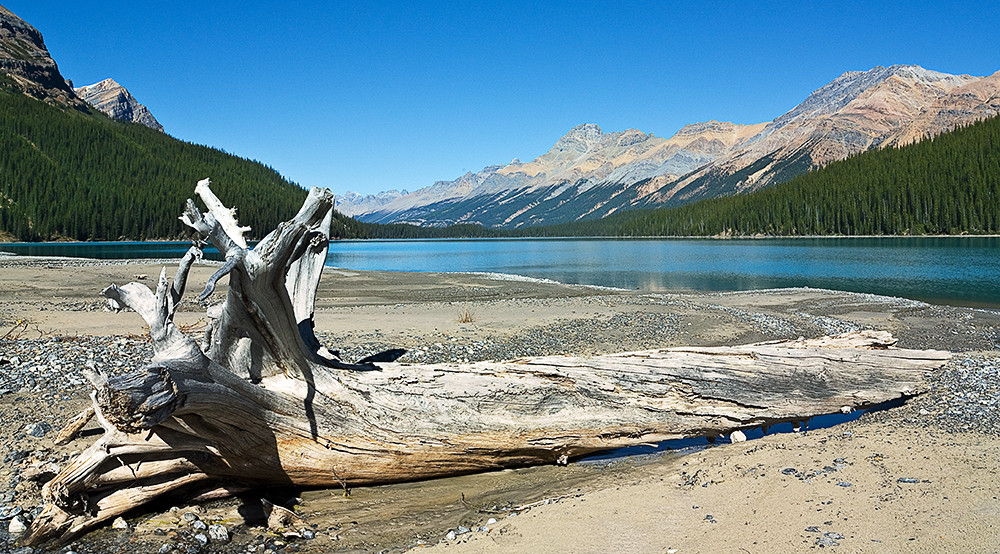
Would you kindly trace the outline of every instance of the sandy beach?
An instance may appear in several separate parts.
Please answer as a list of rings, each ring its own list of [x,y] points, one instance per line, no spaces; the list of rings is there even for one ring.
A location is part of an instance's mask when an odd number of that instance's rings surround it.
[[[294,506],[316,532],[313,539],[272,537],[254,514],[252,495],[198,506],[158,505],[125,518],[129,528],[97,530],[71,545],[75,552],[259,552],[404,551],[417,548],[461,552],[793,552],[821,548],[837,552],[1000,552],[1000,420],[996,404],[1000,391],[1000,316],[996,311],[930,305],[910,300],[810,289],[788,289],[739,293],[652,293],[569,286],[490,275],[366,272],[326,269],[317,299],[316,328],[321,340],[351,360],[394,346],[409,350],[400,362],[461,361],[566,353],[591,354],[684,345],[727,345],[873,329],[892,331],[901,347],[949,350],[955,356],[945,367],[926,376],[927,392],[903,404],[830,427],[772,434],[737,444],[722,440],[708,448],[539,467],[397,485],[339,490],[261,491],[257,494]],[[153,286],[164,264],[172,274],[173,263],[100,262],[2,257],[0,265],[0,399],[4,463],[0,467],[0,549],[15,550],[6,515],[15,511],[27,517],[37,508],[45,464],[61,465],[94,439],[88,433],[65,446],[53,445],[55,430],[32,436],[38,423],[57,430],[88,403],[89,385],[79,378],[79,367],[88,362],[111,372],[140,367],[150,356],[145,326],[137,314],[108,312],[97,293],[108,284],[137,280]],[[229,541],[196,546],[186,510],[202,521],[223,522],[232,533]],[[189,333],[203,328],[205,305],[189,300],[176,318]],[[203,264],[191,271],[190,286],[197,289],[218,266]],[[226,291],[223,285],[206,302],[219,302]]]

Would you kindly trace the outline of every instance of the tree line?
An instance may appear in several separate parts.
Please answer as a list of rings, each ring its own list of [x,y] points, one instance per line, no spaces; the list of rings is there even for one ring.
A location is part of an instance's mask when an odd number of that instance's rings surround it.
[[[281,177],[275,170],[255,161],[243,159],[212,148],[181,141],[141,125],[114,121],[95,110],[89,113],[55,107],[0,86],[0,230],[20,240],[95,240],[188,238],[190,231],[177,219],[196,182],[209,176],[213,181],[213,190],[226,204],[239,206],[238,220],[252,228],[250,234],[256,239],[295,214],[306,195],[306,191]],[[337,227],[348,236],[360,227],[352,220],[343,217]]]

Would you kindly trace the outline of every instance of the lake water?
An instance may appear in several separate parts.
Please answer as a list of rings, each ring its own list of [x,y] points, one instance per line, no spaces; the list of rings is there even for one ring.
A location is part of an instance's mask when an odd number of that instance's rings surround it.
[[[946,237],[942,238],[843,238],[732,240],[674,239],[516,239],[332,241],[326,265],[357,270],[506,273],[573,284],[583,284],[652,291],[686,290],[707,291],[740,290],[806,286],[905,297],[946,304],[992,307],[1000,307],[1000,237]],[[190,243],[36,243],[0,244],[0,250],[22,254],[104,258],[144,258],[179,257]],[[217,259],[218,252],[206,252]]]

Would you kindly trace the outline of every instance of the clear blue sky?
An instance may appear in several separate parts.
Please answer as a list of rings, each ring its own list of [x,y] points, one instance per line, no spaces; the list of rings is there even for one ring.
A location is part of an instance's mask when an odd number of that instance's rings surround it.
[[[79,86],[112,76],[146,104],[172,136],[262,161],[299,184],[370,193],[393,188],[418,188],[517,157],[527,161],[544,153],[561,135],[579,123],[597,123],[607,132],[634,128],[668,137],[686,123],[714,119],[750,124],[773,119],[843,72],[901,63],[952,73],[988,75],[1000,70],[1000,2],[689,2],[416,2],[144,1],[101,3],[55,0],[0,0],[1,4],[40,30],[63,75]]]

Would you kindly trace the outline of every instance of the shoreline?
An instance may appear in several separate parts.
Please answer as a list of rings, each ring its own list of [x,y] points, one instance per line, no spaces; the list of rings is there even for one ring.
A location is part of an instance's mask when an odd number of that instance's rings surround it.
[[[804,288],[712,293],[605,290],[542,282],[491,279],[484,275],[354,271],[326,268],[317,298],[316,327],[318,338],[352,360],[395,346],[409,350],[400,362],[430,363],[570,353],[583,355],[674,346],[736,344],[874,328],[892,331],[901,347],[943,349],[956,353],[952,363],[927,377],[928,392],[897,407],[833,427],[719,445],[697,453],[623,459],[599,466],[588,463],[520,469],[382,487],[358,487],[346,499],[339,490],[295,491],[297,510],[314,527],[316,539],[284,539],[303,553],[385,550],[398,553],[419,546],[458,552],[532,551],[543,552],[582,551],[772,552],[838,545],[847,551],[993,551],[1000,538],[999,464],[1000,313],[879,296]],[[29,320],[40,332],[0,342],[0,417],[8,423],[0,430],[6,460],[0,468],[0,510],[17,507],[30,514],[40,500],[31,467],[43,463],[63,464],[94,439],[91,434],[60,448],[52,443],[55,431],[33,438],[25,428],[43,422],[56,430],[88,403],[89,387],[78,371],[89,362],[113,375],[147,363],[151,354],[144,324],[135,313],[107,313],[97,293],[110,283],[135,279],[153,286],[161,263],[100,263],[49,269],[44,261],[16,266],[0,256],[0,337],[18,320]],[[180,515],[190,510],[205,521],[223,521],[233,535],[230,543],[210,547],[216,552],[261,552],[274,541],[245,510],[246,497],[187,507],[180,497],[176,513],[161,507],[126,516],[129,530],[99,529],[72,544],[80,554],[128,547],[142,551],[185,551],[194,533]],[[196,337],[203,325],[205,305],[187,300],[177,321]],[[196,289],[218,264],[197,264],[189,281]],[[227,290],[225,278],[208,303],[220,302]],[[8,520],[0,521],[0,551],[4,548]]]
[[[901,239],[944,238],[1000,238],[1000,234],[981,234],[962,233],[956,234],[888,235],[733,235],[729,236],[717,235],[706,236],[698,235],[670,235],[666,236],[652,235],[628,236],[603,235],[565,236],[521,236],[499,237],[460,237],[438,238],[431,237],[415,238],[332,238],[331,241],[391,241],[395,242],[418,241],[486,241],[519,240],[689,240],[769,240],[792,239]],[[20,255],[1,251],[5,245],[22,245],[131,244],[150,243],[157,244],[190,243],[190,239],[150,239],[146,240],[90,241],[58,240],[36,242],[20,241],[0,241],[0,255]]]

